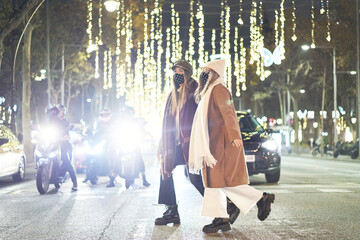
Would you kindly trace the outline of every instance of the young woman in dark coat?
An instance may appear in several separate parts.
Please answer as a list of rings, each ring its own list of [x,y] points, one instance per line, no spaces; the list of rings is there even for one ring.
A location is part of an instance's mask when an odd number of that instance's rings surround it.
[[[173,80],[173,88],[167,99],[163,118],[162,133],[161,139],[158,150],[158,156],[161,161],[161,171],[159,195],[158,203],[166,205],[166,210],[163,215],[155,220],[155,225],[165,225],[169,223],[180,224],[180,218],[178,212],[172,172],[177,165],[184,165],[188,163],[190,137],[191,133],[193,119],[197,106],[194,97],[195,90],[197,89],[198,83],[191,77],[193,72],[192,67],[187,61],[182,60],[175,63],[172,69],[174,71]],[[196,188],[203,197],[204,192],[204,188],[201,175],[189,174],[190,181]]]

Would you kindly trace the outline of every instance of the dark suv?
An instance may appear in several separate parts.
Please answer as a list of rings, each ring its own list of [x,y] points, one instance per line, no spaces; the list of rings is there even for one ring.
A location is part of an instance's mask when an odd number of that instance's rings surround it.
[[[280,172],[281,158],[279,149],[276,143],[269,134],[269,131],[264,129],[255,118],[255,117],[248,113],[244,112],[237,112],[238,117],[244,145],[245,153],[245,158],[248,170],[249,175],[252,175],[260,173],[265,173],[265,177],[268,183],[275,183],[279,181],[280,177]]]

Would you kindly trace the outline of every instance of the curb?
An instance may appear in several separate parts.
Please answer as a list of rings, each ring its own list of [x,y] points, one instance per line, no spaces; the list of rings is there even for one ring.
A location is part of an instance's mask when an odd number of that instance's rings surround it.
[[[340,155],[339,157],[335,158],[332,156],[325,156],[321,157],[320,155],[318,156],[313,156],[310,154],[284,154],[281,156],[288,157],[298,157],[309,158],[319,160],[324,160],[341,161],[352,162],[356,162],[360,163],[360,159],[359,157],[355,159],[351,159],[351,157],[347,155]]]

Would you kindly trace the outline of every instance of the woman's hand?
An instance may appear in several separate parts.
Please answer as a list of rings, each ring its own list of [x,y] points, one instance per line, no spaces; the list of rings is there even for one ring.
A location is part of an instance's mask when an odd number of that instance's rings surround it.
[[[243,143],[241,139],[236,139],[232,141],[232,144],[233,146],[239,148],[237,149],[241,149],[243,147]]]

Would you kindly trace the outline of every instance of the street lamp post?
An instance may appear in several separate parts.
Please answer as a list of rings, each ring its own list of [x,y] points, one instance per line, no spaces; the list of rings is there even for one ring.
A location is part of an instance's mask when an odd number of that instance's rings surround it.
[[[317,46],[314,48],[327,49],[331,49],[333,50],[332,54],[333,64],[333,85],[334,91],[333,95],[334,99],[334,146],[338,140],[337,129],[337,113],[336,115],[337,109],[337,85],[336,66],[336,51],[335,47],[325,46]],[[302,48],[305,51],[310,49],[310,46],[306,45],[303,45]]]

